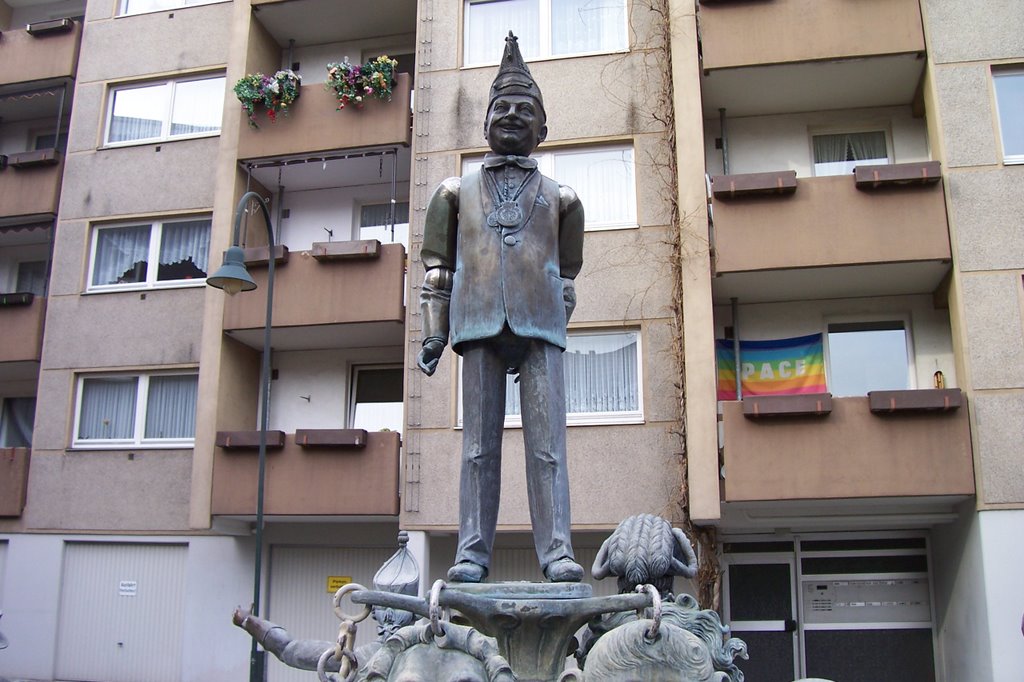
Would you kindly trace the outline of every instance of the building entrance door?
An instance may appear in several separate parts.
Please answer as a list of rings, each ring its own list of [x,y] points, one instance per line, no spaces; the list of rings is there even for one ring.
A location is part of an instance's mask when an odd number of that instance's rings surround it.
[[[746,642],[751,653],[749,660],[739,662],[747,678],[761,682],[790,682],[797,678],[797,663],[799,659],[796,614],[795,568],[793,556],[748,555],[731,559],[725,575],[725,618],[732,628],[732,634]]]

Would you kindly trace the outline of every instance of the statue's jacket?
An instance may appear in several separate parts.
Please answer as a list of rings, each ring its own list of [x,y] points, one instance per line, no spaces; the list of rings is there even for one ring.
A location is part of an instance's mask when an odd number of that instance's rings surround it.
[[[484,168],[460,178],[449,178],[435,192],[427,208],[421,257],[428,272],[421,297],[424,319],[423,338],[449,339],[456,353],[465,342],[490,338],[501,333],[506,323],[516,336],[543,340],[564,349],[566,345],[566,325],[576,301],[572,282],[582,268],[584,218],[582,204],[571,189],[535,172],[517,199],[523,218],[516,227],[489,226],[487,218],[494,210],[494,202],[485,185]],[[449,298],[445,286],[432,285],[431,270],[438,269],[455,271]]]

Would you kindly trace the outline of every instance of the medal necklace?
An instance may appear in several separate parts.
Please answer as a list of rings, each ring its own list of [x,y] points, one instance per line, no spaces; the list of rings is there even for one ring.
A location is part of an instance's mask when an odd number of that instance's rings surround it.
[[[492,173],[484,172],[489,178],[492,186],[495,208],[487,218],[488,225],[493,228],[510,228],[518,226],[523,221],[523,213],[516,202],[537,169],[532,168],[513,194],[507,184],[503,192]],[[507,166],[505,170],[507,178]]]

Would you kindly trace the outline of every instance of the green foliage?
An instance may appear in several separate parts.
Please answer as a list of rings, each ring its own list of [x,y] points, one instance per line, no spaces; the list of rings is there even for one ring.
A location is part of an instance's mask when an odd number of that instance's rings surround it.
[[[249,74],[238,80],[233,89],[248,117],[250,126],[258,128],[255,118],[257,106],[265,108],[272,123],[276,121],[278,113],[282,112],[287,116],[288,108],[299,96],[299,83],[302,78],[291,70],[281,70],[270,76],[259,73]]]
[[[354,65],[349,62],[347,56],[341,63],[331,63],[327,65],[328,76],[326,82],[327,89],[335,92],[339,110],[350,104],[361,108],[365,100],[372,97],[387,101],[391,99],[397,61],[384,54],[361,65]]]

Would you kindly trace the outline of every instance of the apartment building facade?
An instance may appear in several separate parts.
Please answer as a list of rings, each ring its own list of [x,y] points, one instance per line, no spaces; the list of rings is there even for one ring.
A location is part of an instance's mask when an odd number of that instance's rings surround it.
[[[720,612],[751,648],[747,679],[1013,680],[1022,607],[1012,582],[1019,420],[1021,329],[1019,183],[1020,9],[997,1],[984,16],[957,0],[580,1],[549,0],[385,0],[353,6],[328,0],[74,0],[53,3],[0,2],[0,274],[13,296],[2,298],[3,475],[0,479],[0,626],[12,643],[0,656],[0,674],[17,679],[196,680],[248,678],[249,641],[228,622],[232,608],[252,602],[263,337],[268,261],[275,260],[260,613],[299,637],[330,639],[337,624],[328,597],[345,580],[368,584],[404,529],[427,586],[449,567],[455,546],[461,409],[459,357],[447,351],[432,378],[417,370],[423,212],[434,186],[481,163],[487,90],[510,28],[544,94],[550,133],[536,154],[543,172],[576,189],[587,209],[584,260],[566,354],[569,464],[576,557],[588,568],[601,541],[624,516],[648,511],[715,531],[700,549],[721,568]],[[515,383],[509,382],[501,510],[492,579],[541,579],[530,537]],[[392,98],[341,109],[324,84],[329,62],[362,63],[385,53],[399,60]],[[300,98],[274,123],[261,114],[251,127],[230,89],[240,77],[282,69],[301,75]],[[759,396],[756,382],[797,378],[792,339],[808,339],[819,355],[820,382],[791,395]],[[258,290],[230,297],[204,284],[228,245],[241,245]],[[267,226],[250,204],[235,231],[237,201],[249,189],[266,198],[275,246],[268,249]],[[267,680],[307,678],[271,659]],[[729,353],[738,351],[741,383],[728,385]],[[759,344],[790,349],[758,363]]]

